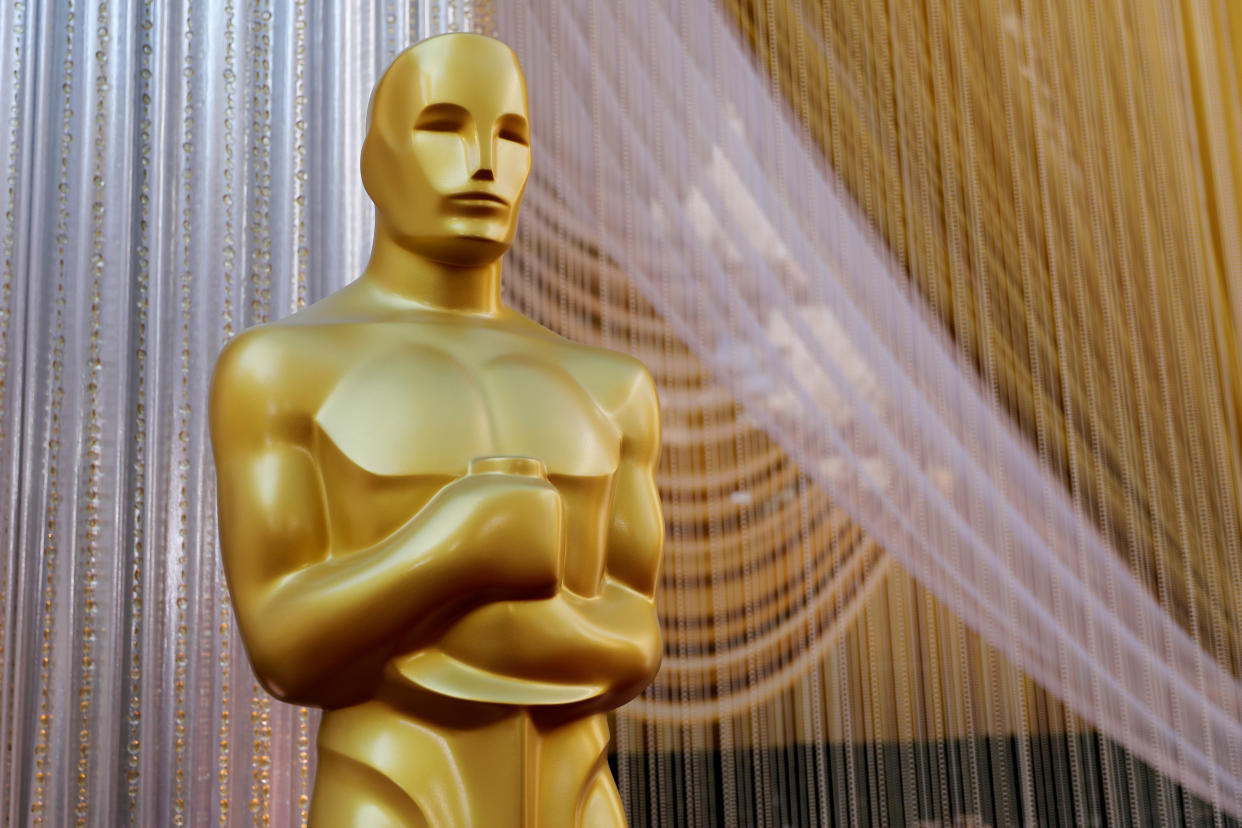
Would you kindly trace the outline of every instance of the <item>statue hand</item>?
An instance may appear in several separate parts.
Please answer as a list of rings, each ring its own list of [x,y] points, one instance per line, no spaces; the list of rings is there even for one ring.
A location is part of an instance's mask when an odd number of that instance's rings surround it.
[[[453,482],[436,497],[444,501],[441,507],[459,511],[459,519],[453,522],[460,527],[461,539],[460,553],[468,557],[469,581],[474,588],[497,591],[514,598],[532,598],[553,596],[560,586],[564,552],[564,508],[560,493],[543,477],[492,472],[485,474],[472,474]]]

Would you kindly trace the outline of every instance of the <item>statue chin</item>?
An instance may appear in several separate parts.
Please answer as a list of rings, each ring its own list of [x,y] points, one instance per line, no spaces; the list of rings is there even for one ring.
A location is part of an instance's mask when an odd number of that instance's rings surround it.
[[[500,259],[513,243],[511,239],[500,240],[476,235],[457,235],[448,237],[417,239],[405,246],[413,252],[429,260],[454,267],[475,268],[490,264]]]

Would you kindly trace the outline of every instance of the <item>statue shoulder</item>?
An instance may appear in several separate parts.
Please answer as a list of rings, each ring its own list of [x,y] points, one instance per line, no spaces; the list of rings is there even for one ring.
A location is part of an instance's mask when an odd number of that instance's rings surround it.
[[[620,367],[626,379],[624,386],[625,395],[619,414],[622,430],[627,439],[647,444],[658,454],[660,439],[660,417],[658,397],[654,380],[645,365],[630,356],[618,355],[623,362]]]
[[[228,343],[217,359],[211,383],[210,400],[210,416],[213,439],[218,442],[223,436],[252,434],[256,438],[265,439],[298,427],[299,420],[308,419],[321,392],[330,350],[323,336],[317,336],[306,326],[289,326],[276,323],[249,329]]]
[[[648,369],[639,360],[621,353],[601,348],[579,345],[574,359],[576,372],[598,402],[611,416],[626,439],[646,441],[659,439],[659,410],[655,384]]]
[[[525,335],[550,344],[557,358],[596,399],[606,410],[613,411],[638,398],[649,398],[654,404],[655,386],[647,369],[639,360],[620,352],[568,339],[529,318],[511,311],[506,320]]]

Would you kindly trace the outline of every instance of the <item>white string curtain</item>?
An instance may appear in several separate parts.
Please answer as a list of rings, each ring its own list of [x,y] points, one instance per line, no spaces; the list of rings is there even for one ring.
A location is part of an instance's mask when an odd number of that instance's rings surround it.
[[[523,56],[533,101],[536,166],[543,171],[527,198],[560,226],[584,226],[681,336],[803,468],[911,573],[991,644],[1103,733],[1228,814],[1242,815],[1242,687],[1161,608],[1001,411],[995,388],[947,337],[840,188],[803,130],[788,117],[773,82],[763,79],[709,0],[602,2],[598,0],[516,0],[498,7],[498,33]]]

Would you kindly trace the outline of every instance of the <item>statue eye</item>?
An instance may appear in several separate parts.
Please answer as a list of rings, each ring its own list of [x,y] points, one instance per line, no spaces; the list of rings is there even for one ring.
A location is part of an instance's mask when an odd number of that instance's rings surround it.
[[[447,119],[431,119],[431,120],[417,122],[415,129],[423,131],[444,132],[457,132],[460,128],[460,123]]]
[[[498,118],[496,124],[497,136],[501,139],[525,146],[529,146],[529,127],[526,118],[512,113],[507,113]]]
[[[461,107],[453,104],[435,104],[425,108],[416,120],[414,128],[420,131],[443,132],[458,132],[470,121],[469,113]]]
[[[528,141],[524,133],[514,129],[502,129],[499,133],[499,138],[519,144],[524,146],[528,145]]]

